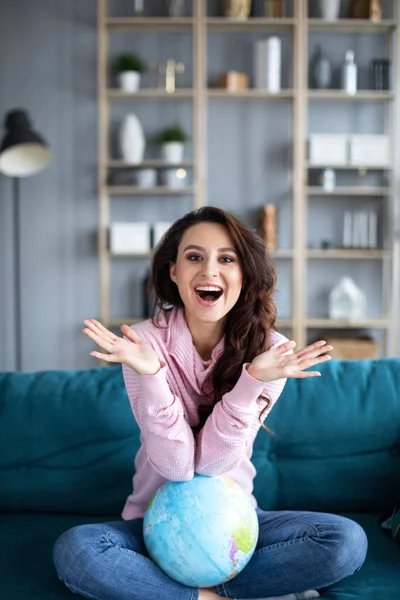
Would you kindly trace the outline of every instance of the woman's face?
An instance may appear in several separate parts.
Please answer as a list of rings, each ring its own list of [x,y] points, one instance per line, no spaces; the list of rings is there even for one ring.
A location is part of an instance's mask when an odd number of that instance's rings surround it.
[[[176,263],[170,263],[170,278],[177,284],[180,295],[187,311],[196,319],[206,322],[216,322],[224,318],[236,303],[241,292],[243,276],[238,257],[231,238],[226,228],[221,224],[205,222],[193,226],[186,230],[179,245]]]

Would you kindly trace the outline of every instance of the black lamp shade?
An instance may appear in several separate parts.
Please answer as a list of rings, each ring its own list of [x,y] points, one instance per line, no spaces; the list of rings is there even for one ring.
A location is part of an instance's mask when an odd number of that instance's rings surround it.
[[[51,155],[46,143],[42,137],[32,129],[27,113],[22,110],[13,110],[6,115],[5,122],[5,127],[6,131],[0,147],[0,172],[8,176],[15,177],[25,177],[39,172],[47,166],[51,159]]]

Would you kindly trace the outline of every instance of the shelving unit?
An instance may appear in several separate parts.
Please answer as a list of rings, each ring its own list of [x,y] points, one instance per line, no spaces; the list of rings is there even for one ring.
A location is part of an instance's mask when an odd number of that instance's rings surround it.
[[[373,22],[366,19],[347,19],[341,18],[335,21],[328,21],[318,18],[309,18],[307,21],[309,31],[341,32],[339,33],[367,33],[378,34],[389,33],[393,31],[397,28],[397,22],[392,19],[383,19],[377,22]]]
[[[107,189],[109,195],[137,196],[141,196],[176,195],[185,195],[194,193],[194,188],[190,187],[174,188],[161,186],[149,188],[143,188],[132,186],[109,186]]]
[[[355,95],[350,95],[340,90],[308,90],[307,94],[310,99],[315,100],[353,101],[385,101],[394,99],[394,94],[389,91],[379,91],[359,90]]]
[[[308,187],[306,191],[309,196],[353,196],[357,197],[374,196],[382,197],[390,194],[391,192],[390,188],[382,187],[361,187],[363,186],[349,187],[345,186],[341,187],[337,186],[332,192],[325,191],[322,187]]]
[[[382,332],[382,355],[398,355],[400,292],[400,219],[399,194],[400,150],[394,145],[393,159],[389,165],[313,165],[308,162],[306,146],[310,116],[315,107],[337,106],[344,110],[373,103],[385,111],[385,128],[400,122],[400,73],[397,34],[400,11],[400,0],[393,1],[394,16],[375,23],[365,20],[340,19],[332,23],[308,16],[308,0],[297,0],[292,3],[294,14],[289,17],[276,19],[252,17],[243,22],[206,14],[206,1],[192,0],[192,16],[181,18],[155,17],[110,17],[108,10],[108,0],[98,0],[98,87],[99,109],[99,232],[98,239],[101,285],[100,320],[108,327],[114,328],[125,322],[132,323],[141,319],[140,315],[122,318],[113,316],[110,305],[111,265],[114,260],[150,260],[152,253],[119,255],[108,252],[107,240],[113,196],[128,197],[134,203],[153,202],[152,197],[175,198],[176,203],[185,202],[180,197],[190,196],[192,209],[207,204],[207,189],[210,179],[208,157],[211,138],[207,132],[213,110],[224,101],[235,110],[251,110],[265,101],[265,108],[286,106],[291,120],[291,192],[290,205],[291,231],[290,248],[277,250],[271,254],[278,266],[278,279],[283,268],[290,278],[291,313],[278,319],[278,326],[295,339],[300,348],[317,332],[325,330],[378,330]],[[114,104],[130,107],[137,101],[148,101],[149,108],[159,102],[167,108],[174,102],[184,102],[192,108],[192,126],[193,156],[178,165],[193,171],[193,186],[175,189],[160,187],[140,189],[127,185],[111,185],[107,183],[109,171],[134,167],[112,156],[109,150],[109,120]],[[332,35],[351,34],[355,36],[375,34],[386,37],[389,56],[393,59],[393,85],[391,91],[360,90],[352,97],[339,90],[313,90],[308,88],[309,36],[322,32]],[[118,32],[158,34],[165,32],[190,36],[191,45],[192,81],[186,88],[178,87],[173,94],[164,90],[144,87],[135,93],[128,94],[108,84],[110,36]],[[292,71],[288,87],[275,94],[250,88],[241,92],[231,92],[213,87],[209,80],[208,48],[210,35],[234,36],[235,32],[241,35],[289,35]],[[357,323],[334,321],[307,313],[307,285],[309,272],[317,262],[326,260],[329,268],[343,261],[344,267],[358,260],[361,267],[380,265],[383,314]],[[326,208],[329,198],[342,202],[380,202],[384,209],[388,238],[383,249],[308,248],[307,216],[318,202]],[[322,187],[309,184],[309,173],[329,167],[345,174],[372,172],[387,176],[388,184],[359,186],[346,184],[327,194]],[[141,163],[143,167],[163,168],[167,165],[160,159],[150,158]],[[163,214],[160,220],[168,219],[168,214]],[[388,330],[395,332],[389,340]]]
[[[207,94],[209,98],[218,98],[226,100],[231,98],[248,99],[259,99],[274,100],[282,98],[292,98],[294,94],[293,90],[282,90],[281,92],[274,94],[262,91],[262,90],[251,89],[240,91],[234,91],[234,92],[216,89],[208,89]]]

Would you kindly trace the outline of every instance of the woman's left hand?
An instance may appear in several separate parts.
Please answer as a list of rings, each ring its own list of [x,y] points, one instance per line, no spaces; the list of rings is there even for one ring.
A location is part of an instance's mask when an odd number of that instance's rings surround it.
[[[283,378],[307,378],[321,375],[318,371],[303,372],[306,369],[330,360],[332,356],[325,354],[334,348],[322,340],[316,342],[294,353],[286,354],[296,346],[295,342],[291,340],[262,353],[253,359],[247,370],[250,375],[258,380],[268,382]]]

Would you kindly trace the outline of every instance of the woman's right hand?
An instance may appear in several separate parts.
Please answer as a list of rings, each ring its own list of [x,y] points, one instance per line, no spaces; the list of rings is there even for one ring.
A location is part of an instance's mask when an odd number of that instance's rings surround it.
[[[101,323],[94,319],[91,319],[82,321],[86,327],[82,331],[99,346],[107,352],[107,355],[93,350],[90,354],[96,358],[112,363],[121,363],[133,369],[140,375],[151,375],[157,373],[161,366],[158,357],[152,346],[140,338],[130,327],[125,324],[120,327],[122,333],[127,339],[121,338],[105,328]]]

